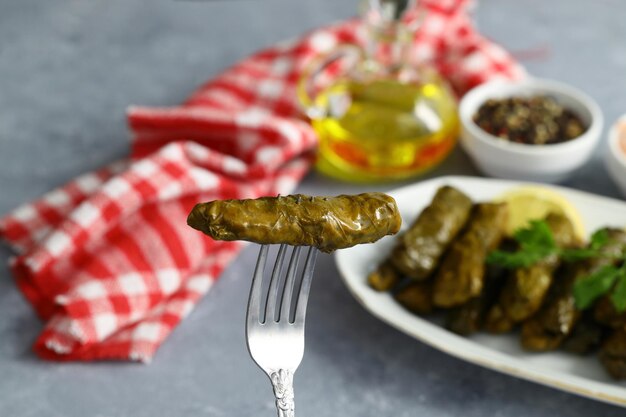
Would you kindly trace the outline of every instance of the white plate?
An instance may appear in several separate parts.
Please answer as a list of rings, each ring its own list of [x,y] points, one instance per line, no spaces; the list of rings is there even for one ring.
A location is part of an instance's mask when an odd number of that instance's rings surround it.
[[[387,237],[373,244],[357,246],[337,252],[335,257],[340,272],[347,286],[356,299],[374,315],[390,325],[444,352],[473,363],[518,377],[605,402],[626,406],[626,383],[612,381],[594,355],[585,358],[563,352],[529,353],[521,350],[518,335],[497,335],[479,334],[468,338],[459,336],[430,321],[412,314],[403,308],[387,293],[379,293],[368,287],[366,281],[367,274],[390,250],[394,242],[394,237]],[[519,182],[469,177],[441,177],[401,188],[389,193],[396,199],[406,227],[431,200],[439,187],[446,184],[452,185],[465,193],[475,201],[489,200],[514,186],[523,185]],[[624,227],[626,223],[626,203],[616,200],[566,188],[551,186],[566,197],[580,210],[589,232],[604,226]]]

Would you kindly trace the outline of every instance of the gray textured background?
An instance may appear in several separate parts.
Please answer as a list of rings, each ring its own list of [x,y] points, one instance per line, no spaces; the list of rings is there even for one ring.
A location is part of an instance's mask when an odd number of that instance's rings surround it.
[[[178,102],[207,78],[259,48],[314,27],[353,14],[356,0],[236,0],[187,2],[171,0],[14,1],[0,0],[0,214],[78,175],[124,155],[128,148],[124,111],[129,104],[168,105]],[[63,364],[39,361],[29,348],[42,326],[16,289],[5,266],[9,251],[0,248],[0,417],[9,416],[180,416],[275,415],[269,382],[248,358],[243,335],[244,309],[255,250],[246,249],[207,296],[170,337],[149,366],[123,363]],[[624,416],[625,410],[567,394],[467,364],[416,342],[371,317],[354,301],[338,278],[332,257],[323,256],[318,264],[309,310],[306,355],[295,379],[298,415],[371,417],[385,415],[410,416]],[[598,100],[609,123],[626,110],[626,3],[621,0],[574,1],[570,0],[487,0],[480,2],[476,17],[482,31],[514,51],[540,50],[545,53],[523,62],[534,75],[558,79],[582,88]],[[600,148],[592,161],[565,185],[613,196],[618,196],[603,167]],[[311,173],[299,190],[312,193],[356,192],[365,188],[331,181]],[[459,150],[432,175],[477,173]],[[384,190],[391,186],[367,187]]]

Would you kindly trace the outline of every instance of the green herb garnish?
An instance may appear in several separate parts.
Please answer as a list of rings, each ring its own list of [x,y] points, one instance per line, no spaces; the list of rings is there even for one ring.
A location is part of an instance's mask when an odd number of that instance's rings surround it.
[[[488,263],[495,264],[511,269],[531,266],[554,253],[558,253],[558,248],[555,242],[551,231],[547,223],[541,219],[535,221],[531,221],[528,227],[519,229],[514,234],[514,238],[517,242],[520,249],[516,252],[509,252],[497,250],[491,252],[486,259]]]
[[[618,277],[618,270],[613,266],[608,265],[603,267],[594,273],[576,282],[573,289],[573,293],[577,308],[582,310],[591,306],[595,300],[609,291],[614,285]]]
[[[521,268],[531,266],[550,256],[557,256],[567,262],[579,261],[594,257],[607,257],[614,256],[602,252],[602,248],[609,242],[609,235],[605,228],[594,233],[587,248],[576,249],[568,248],[559,248],[556,244],[548,224],[542,220],[530,221],[529,226],[515,231],[514,238],[519,246],[519,250],[515,252],[509,252],[497,250],[490,253],[487,259],[488,263],[499,265],[506,268]],[[577,281],[574,286],[573,293],[577,308],[585,309],[591,306],[595,300],[611,291],[611,299],[617,311],[621,312],[626,310],[626,254],[622,254],[615,261],[625,261],[621,267],[610,265],[605,266],[594,273]]]
[[[616,279],[617,283],[611,295],[611,300],[614,306],[618,312],[622,312],[626,310],[626,263],[619,269],[619,273]]]
[[[561,252],[561,255],[564,260],[568,262],[573,262],[599,256],[601,248],[607,244],[609,240],[609,235],[606,229],[602,229],[595,232],[591,237],[589,247],[577,249],[566,249]]]

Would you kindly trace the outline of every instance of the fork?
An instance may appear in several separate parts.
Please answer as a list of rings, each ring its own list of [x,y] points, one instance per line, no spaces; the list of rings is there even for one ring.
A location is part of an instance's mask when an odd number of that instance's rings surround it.
[[[314,267],[318,251],[313,247],[303,250],[303,247],[294,247],[292,251],[284,280],[282,274],[288,245],[282,244],[279,249],[270,279],[268,290],[264,290],[264,271],[268,255],[269,245],[261,246],[253,278],[248,304],[246,330],[247,347],[252,358],[271,380],[275,397],[278,417],[294,417],[294,406],[293,375],[302,360],[304,349],[304,326],[306,309]],[[301,273],[297,275],[299,259],[301,252],[306,252],[306,261]],[[282,294],[278,293],[283,282]]]

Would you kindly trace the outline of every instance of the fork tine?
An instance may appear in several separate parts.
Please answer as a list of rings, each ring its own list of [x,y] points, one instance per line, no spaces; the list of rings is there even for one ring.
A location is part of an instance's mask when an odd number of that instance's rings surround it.
[[[288,322],[290,319],[290,311],[292,295],[295,283],[295,277],[301,250],[301,246],[296,246],[293,250],[288,269],[282,296],[282,300],[279,315],[279,320],[286,319]]]
[[[268,294],[265,312],[265,316],[263,322],[264,323],[268,322],[268,320],[275,320],[275,315],[278,293],[279,287],[280,285],[282,268],[285,255],[287,248],[287,244],[281,244],[272,273]]]
[[[249,297],[247,313],[247,322],[248,326],[258,323],[260,323],[260,309],[262,293],[263,275],[268,253],[269,245],[262,245],[259,254],[253,277],[253,280]]]
[[[296,310],[294,319],[294,323],[298,325],[304,325],[306,310],[311,283],[318,251],[315,247],[310,247],[307,256],[303,272],[303,275],[300,287],[296,306]]]

